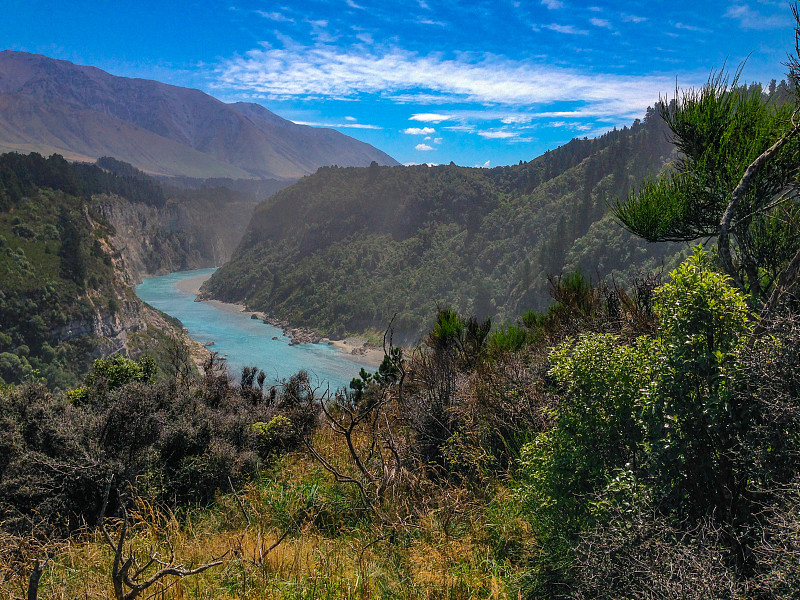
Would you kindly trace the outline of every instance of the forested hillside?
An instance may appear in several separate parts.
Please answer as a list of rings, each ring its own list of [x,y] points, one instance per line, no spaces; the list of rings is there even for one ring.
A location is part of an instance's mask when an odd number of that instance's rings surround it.
[[[543,309],[549,301],[547,276],[577,270],[594,279],[613,275],[623,281],[644,270],[658,269],[665,260],[669,265],[681,247],[673,244],[649,244],[628,233],[608,214],[608,202],[624,197],[646,177],[659,173],[675,155],[661,117],[652,108],[644,120],[596,139],[576,139],[525,164],[488,169],[442,166],[324,168],[277,194],[257,209],[243,240],[229,264],[220,269],[203,288],[208,296],[249,305],[300,325],[312,326],[333,334],[385,327],[395,313],[396,334],[413,342],[427,329],[438,306],[452,306],[465,313],[511,319],[531,308]]]
[[[0,156],[0,381],[9,384],[42,377],[52,386],[60,388],[75,384],[97,357],[122,352],[138,355],[147,350],[160,355],[171,337],[181,338],[179,327],[137,300],[133,288],[138,271],[130,269],[123,256],[126,252],[106,216],[108,202],[131,211],[161,211],[169,203],[159,184],[136,173],[121,177],[92,165],[74,165],[57,156],[7,154]],[[192,248],[181,246],[178,232],[164,237],[158,260],[152,259],[149,264],[158,264],[170,259],[166,248],[186,253]],[[174,348],[179,354],[187,353],[183,341],[176,341]],[[136,235],[140,244],[144,239],[141,231]]]

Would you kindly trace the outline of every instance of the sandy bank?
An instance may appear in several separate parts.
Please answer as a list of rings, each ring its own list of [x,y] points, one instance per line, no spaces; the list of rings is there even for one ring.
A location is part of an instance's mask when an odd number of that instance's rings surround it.
[[[198,295],[202,284],[211,277],[211,274],[205,274],[181,280],[176,283],[176,288],[183,292]]]
[[[382,349],[366,346],[366,338],[354,337],[349,337],[343,340],[332,340],[324,337],[320,343],[327,343],[342,353],[344,358],[368,366],[377,366],[382,362],[384,354]],[[181,292],[198,295],[201,286],[211,275],[207,274],[181,280],[175,285]],[[244,314],[249,318],[253,311],[248,311],[244,305],[228,303],[216,300],[205,300],[208,304],[226,312],[236,314]],[[257,313],[261,319],[261,313]]]
[[[373,366],[380,365],[384,356],[383,350],[372,346],[365,345],[367,342],[366,338],[356,337],[349,337],[343,340],[332,340],[327,338],[323,338],[322,342],[329,344],[344,354],[350,359],[354,361]]]

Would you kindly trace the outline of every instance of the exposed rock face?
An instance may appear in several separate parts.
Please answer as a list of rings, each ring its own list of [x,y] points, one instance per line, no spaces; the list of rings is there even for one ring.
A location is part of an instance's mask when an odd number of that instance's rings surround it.
[[[72,322],[53,332],[54,337],[61,340],[66,340],[87,335],[103,339],[105,343],[98,348],[97,357],[120,353],[129,354],[129,334],[146,330],[149,324],[156,325],[160,330],[175,329],[157,313],[136,299],[121,299],[120,306],[117,312],[111,313],[105,310],[99,309],[89,319]]]
[[[93,205],[115,232],[112,238],[115,249],[124,258],[125,268],[131,275],[133,284],[141,281],[142,276],[161,274],[183,270],[219,266],[228,260],[239,243],[257,203],[243,195],[232,194],[223,189],[215,196],[215,190],[204,190],[202,196],[198,193],[179,199],[170,199],[162,206],[130,202],[124,198],[111,195],[98,195],[93,198]]]
[[[99,69],[23,52],[3,51],[0,55],[0,151],[38,152],[44,155],[58,153],[69,159],[91,162],[102,156],[113,156],[152,174],[200,178],[227,177],[238,179],[295,179],[314,172],[323,165],[367,166],[373,161],[386,165],[398,165],[394,159],[373,147],[333,130],[298,125],[281,118],[259,105],[243,103],[226,104],[198,90],[168,85],[154,81],[113,76]]]
[[[225,247],[224,241],[218,236],[202,240],[200,232],[190,223],[193,219],[186,208],[178,205],[169,205],[161,208],[140,204],[133,204],[124,199],[111,196],[105,196],[97,199],[101,213],[116,232],[112,238],[114,247],[124,260],[124,267],[134,284],[140,281],[143,276],[217,265],[224,261],[233,249]]]
[[[164,251],[164,247],[153,249],[154,239],[158,238],[159,227],[169,220],[164,217],[171,214],[169,207],[161,209],[146,205],[132,203],[123,198],[107,196],[93,198],[104,219],[117,230],[117,234],[102,242],[104,251],[112,257],[114,277],[110,287],[116,301],[115,310],[109,310],[108,305],[94,301],[90,293],[87,299],[96,309],[88,312],[85,318],[71,322],[52,332],[54,339],[68,340],[82,336],[90,336],[102,341],[91,358],[97,358],[117,353],[137,356],[141,351],[132,340],[132,335],[157,330],[187,345],[196,364],[201,362],[209,352],[190,339],[184,330],[147,305],[136,297],[134,287],[141,280],[141,276],[151,272],[147,267],[155,264],[147,249],[160,258],[158,262],[164,271],[172,268],[172,261],[184,262],[187,258],[179,254],[181,248],[173,248],[173,254]],[[84,214],[87,224],[92,230],[103,227],[91,217],[89,209],[85,207]],[[195,252],[198,261],[203,261],[201,253]]]

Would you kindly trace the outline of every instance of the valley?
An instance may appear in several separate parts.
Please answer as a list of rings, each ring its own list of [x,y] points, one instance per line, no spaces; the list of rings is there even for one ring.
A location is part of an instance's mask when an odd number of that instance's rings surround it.
[[[326,343],[292,345],[292,340],[280,329],[251,317],[252,313],[239,306],[212,301],[195,302],[196,279],[205,279],[213,273],[213,268],[175,273],[158,277],[149,277],[136,287],[137,296],[145,302],[179,320],[192,338],[214,352],[222,359],[234,378],[238,379],[244,367],[255,366],[267,374],[266,384],[274,385],[286,380],[299,371],[304,370],[321,386],[329,386],[333,389],[345,388],[364,366],[375,368],[380,361],[366,360],[356,355],[346,354]]]
[[[241,98],[287,102],[270,78],[251,71],[283,68],[299,46],[281,33],[282,48],[266,44],[215,68],[220,81],[253,88],[227,103],[203,92],[10,49],[0,52],[0,351],[0,598],[20,598],[381,599],[793,599],[800,588],[800,202],[796,189],[800,162],[800,56],[790,55],[788,81],[744,85],[739,74],[712,73],[705,85],[656,100],[638,119],[572,140],[512,165],[400,164],[381,150],[330,128],[307,125],[311,108],[296,109],[297,124]],[[350,104],[336,127],[412,137],[416,153],[441,152],[456,135],[530,144],[545,115],[495,113],[501,102],[482,100],[482,112],[451,110],[483,93],[518,90],[516,83],[493,84],[486,70],[504,67],[494,56],[458,71],[466,55],[426,57],[422,64],[447,66],[424,95],[431,102],[394,132],[356,118],[358,103],[370,104],[370,78],[386,77],[380,100],[404,107],[412,95],[380,61],[365,68],[355,54],[337,64],[328,19],[307,20],[317,45],[301,68],[285,74],[287,89],[303,80],[322,97],[329,71],[311,68],[321,55],[339,76],[328,101]],[[575,75],[566,72],[554,119],[589,119],[591,111],[612,110],[607,87],[599,86],[582,107],[569,106]],[[289,28],[301,22],[281,10],[249,14]],[[526,24],[526,32],[590,37],[588,31]],[[413,78],[419,55],[394,52],[402,75]],[[590,26],[610,30],[612,21],[594,16]],[[533,9],[558,12],[564,3],[552,1]],[[502,129],[478,129],[483,120],[500,120]],[[375,42],[358,24],[361,44]],[[795,9],[795,39],[800,41],[800,14]],[[648,21],[625,13],[630,27]],[[349,1],[344,16],[365,8]]]

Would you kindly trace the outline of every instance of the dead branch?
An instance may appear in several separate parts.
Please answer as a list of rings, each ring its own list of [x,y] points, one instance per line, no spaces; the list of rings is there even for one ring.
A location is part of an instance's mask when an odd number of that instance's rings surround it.
[[[158,552],[152,551],[144,563],[140,564],[135,552],[129,548],[126,557],[125,546],[128,529],[128,512],[123,504],[122,509],[122,518],[120,527],[119,538],[115,541],[106,526],[105,516],[112,479],[110,478],[106,488],[103,505],[99,519],[99,527],[104,538],[114,553],[114,558],[112,566],[112,580],[116,600],[134,600],[143,592],[167,576],[183,577],[198,574],[212,567],[222,564],[224,555],[209,562],[193,568],[176,563],[173,549],[170,544],[170,558],[166,561],[161,560]],[[146,572],[156,565],[161,567],[147,578]]]

